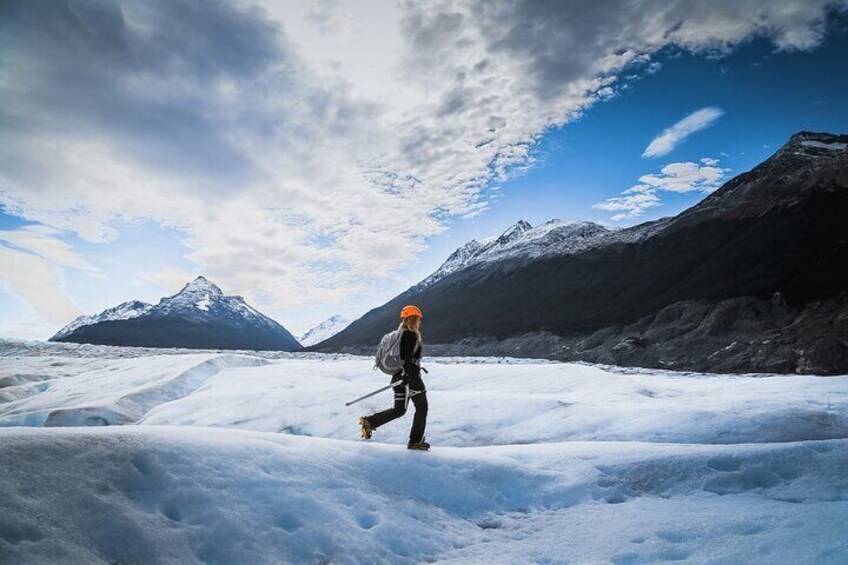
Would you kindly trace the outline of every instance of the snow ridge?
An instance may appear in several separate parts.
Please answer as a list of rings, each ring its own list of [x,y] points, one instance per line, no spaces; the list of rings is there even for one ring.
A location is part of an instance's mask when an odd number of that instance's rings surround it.
[[[329,338],[346,328],[352,322],[341,315],[334,315],[320,324],[312,328],[303,334],[298,341],[305,347],[316,344]]]
[[[140,423],[148,412],[157,407],[190,396],[209,379],[226,369],[264,366],[270,362],[255,356],[224,354],[190,354],[177,357],[160,357],[148,358],[141,369],[138,360],[118,360],[109,368],[101,366],[62,378],[40,380],[36,387],[26,381],[9,387],[9,393],[0,404],[0,427],[13,426],[91,426],[133,424]],[[49,390],[49,395],[39,394]]]
[[[148,312],[153,306],[150,304],[135,300],[122,303],[117,306],[105,310],[99,314],[92,316],[85,315],[79,316],[56,333],[52,339],[63,337],[69,335],[78,328],[106,321],[119,320],[126,320],[140,316]]]
[[[808,132],[799,132],[791,137],[789,141],[774,156],[784,158],[789,155],[808,161],[825,160],[844,157],[843,153],[848,149],[848,135],[839,135],[826,133]]]
[[[848,143],[841,143],[835,142],[827,143],[814,140],[805,140],[801,142],[801,146],[810,147],[839,151],[846,149],[848,147]]]

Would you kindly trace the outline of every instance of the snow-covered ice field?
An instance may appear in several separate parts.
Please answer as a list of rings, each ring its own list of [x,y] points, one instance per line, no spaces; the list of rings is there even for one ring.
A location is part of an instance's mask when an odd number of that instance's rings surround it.
[[[848,377],[702,375],[505,359],[430,359],[425,361],[430,409],[427,438],[434,446],[430,454],[405,450],[412,413],[376,431],[372,442],[358,441],[357,416],[388,407],[390,391],[346,409],[344,402],[388,383],[386,376],[371,370],[371,358],[339,355],[200,352],[0,342],[0,563],[312,563],[396,563],[436,561],[467,563],[640,563],[675,560],[703,563],[848,563]]]

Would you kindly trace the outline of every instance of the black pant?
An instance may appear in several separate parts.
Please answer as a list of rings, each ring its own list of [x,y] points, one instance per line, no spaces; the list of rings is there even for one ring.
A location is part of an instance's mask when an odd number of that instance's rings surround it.
[[[402,416],[406,413],[408,400],[411,400],[415,408],[415,412],[409,438],[409,443],[416,443],[423,440],[428,410],[428,404],[424,384],[419,375],[409,377],[409,392],[404,384],[393,387],[394,395],[394,404],[392,408],[374,414],[368,418],[372,428],[375,429],[389,422]],[[391,383],[400,378],[399,374],[392,376]],[[406,394],[411,394],[415,391],[421,391],[410,397]]]

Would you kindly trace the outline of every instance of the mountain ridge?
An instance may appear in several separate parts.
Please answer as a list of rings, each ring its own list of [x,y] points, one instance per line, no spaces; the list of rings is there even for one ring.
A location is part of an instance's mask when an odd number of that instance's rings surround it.
[[[240,296],[228,296],[216,285],[201,275],[188,283],[177,293],[161,298],[155,306],[137,301],[129,301],[94,316],[81,316],[60,330],[49,340],[97,344],[154,347],[183,347],[207,349],[243,349],[292,351],[301,349],[299,342],[281,325],[252,307]],[[129,308],[124,305],[137,305],[135,309]]]
[[[823,361],[823,372],[848,371],[848,347],[838,331],[846,324],[823,310],[844,308],[837,296],[848,289],[838,266],[848,261],[848,232],[837,212],[848,208],[848,135],[800,132],[760,165],[733,178],[696,205],[675,216],[608,233],[592,244],[550,253],[508,253],[495,262],[469,262],[425,284],[419,283],[378,308],[372,310],[316,349],[326,351],[368,351],[392,322],[403,304],[413,302],[424,308],[428,352],[436,351],[439,345],[457,355],[496,350],[505,355],[534,349],[534,356],[568,360],[587,360],[695,370],[756,371],[765,367],[779,367],[781,372],[808,372],[801,352],[814,349],[813,338],[831,343],[830,361]],[[703,318],[714,314],[723,320],[689,351],[683,338],[660,359],[644,353],[661,347],[660,338],[647,335],[641,324],[676,304],[670,311],[686,312],[686,304],[699,304],[690,315]],[[767,305],[775,295],[796,310],[810,339],[788,327],[794,322]],[[719,307],[723,300],[747,300],[760,317],[749,319]],[[777,361],[757,358],[756,343],[776,339],[782,346],[771,354]],[[529,335],[537,336],[516,350],[490,346]],[[625,355],[626,343],[613,354],[612,349],[630,337],[637,338],[639,354]],[[734,342],[751,344],[742,353],[721,353]],[[577,348],[563,347],[562,340],[578,340]],[[693,329],[680,319],[670,326]],[[823,305],[818,313],[806,309],[815,303]],[[483,348],[470,346],[474,342],[490,344]],[[542,335],[557,336],[555,340],[542,339]]]
[[[546,225],[556,227],[574,225],[584,226],[588,229],[597,231],[600,236],[583,246],[563,247],[550,249],[545,253],[537,253],[536,256],[547,254],[555,255],[584,250],[593,244],[615,243],[628,240],[644,232],[661,227],[684,215],[691,208],[674,217],[667,217],[619,229],[612,229],[591,221],[577,221],[553,219],[534,227],[528,222],[522,219],[510,226],[499,236],[487,238],[486,244],[482,244],[474,238],[453,252],[443,264],[432,274],[413,287],[431,284],[451,273],[458,271],[475,263],[475,258],[479,258],[492,248],[502,248],[517,241],[528,243],[526,236],[539,240],[546,234],[540,233]],[[843,135],[803,131],[793,135],[787,143],[760,165],[730,180],[749,180],[750,175],[756,175],[761,166],[776,158],[781,158],[790,153],[805,159],[827,158],[836,156],[834,151],[844,151],[848,146],[848,135]],[[709,206],[721,199],[723,195],[715,196],[718,190],[701,201],[698,205]],[[515,250],[512,256],[531,255],[532,250]]]
[[[139,316],[154,306],[137,300],[129,300],[93,316],[81,315],[62,328],[55,334],[50,339],[56,342],[57,338],[69,335],[78,328],[100,322],[115,320],[128,319]]]

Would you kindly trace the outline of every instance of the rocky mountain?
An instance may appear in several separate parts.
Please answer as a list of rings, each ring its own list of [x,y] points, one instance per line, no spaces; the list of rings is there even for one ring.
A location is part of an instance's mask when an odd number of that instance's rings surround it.
[[[848,279],[841,274],[848,257],[848,224],[842,218],[848,208],[848,135],[801,132],[761,165],[734,178],[704,200],[679,215],[621,230],[608,230],[595,224],[552,221],[535,228],[521,221],[493,240],[469,243],[456,251],[434,274],[382,306],[371,311],[338,334],[321,343],[317,350],[371,352],[382,334],[394,325],[398,310],[407,302],[421,306],[425,313],[424,334],[429,353],[517,355],[692,370],[848,373],[848,309]]]
[[[241,296],[225,296],[220,288],[200,275],[175,295],[162,298],[156,306],[136,301],[124,303],[94,316],[82,316],[60,330],[50,340],[94,344],[153,347],[177,347],[211,349],[237,349],[293,351],[301,349],[300,344],[284,327],[247,304]]]
[[[299,340],[302,346],[307,347],[321,342],[336,334],[341,331],[350,324],[350,320],[339,315],[334,315],[320,324],[312,328],[303,334]]]

